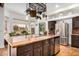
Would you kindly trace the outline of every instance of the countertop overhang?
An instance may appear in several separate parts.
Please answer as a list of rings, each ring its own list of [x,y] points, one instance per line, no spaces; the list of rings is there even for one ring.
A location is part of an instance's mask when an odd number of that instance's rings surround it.
[[[72,34],[70,35],[75,35],[79,36],[79,34]]]

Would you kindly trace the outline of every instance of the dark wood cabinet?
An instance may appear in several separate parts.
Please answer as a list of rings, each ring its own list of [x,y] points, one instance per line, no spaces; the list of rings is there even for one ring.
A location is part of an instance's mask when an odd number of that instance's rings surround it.
[[[60,50],[60,37],[55,37],[54,40],[55,38],[54,43],[54,54],[57,54]]]
[[[60,50],[60,36],[56,36],[58,37],[51,38],[44,40],[36,42],[26,45],[17,47],[17,56],[51,56],[57,54]]]
[[[72,46],[74,47],[78,47],[79,49],[79,35],[72,35],[72,44],[73,42]]]
[[[54,36],[55,32],[55,27],[56,21],[49,21],[48,24],[49,34],[53,34]]]
[[[73,28],[79,28],[79,16],[75,17],[73,19]]]
[[[75,17],[72,19],[72,26],[73,24],[72,29],[72,37],[71,35],[72,38],[71,43],[72,41],[71,45],[72,47],[76,47],[79,48],[79,16]]]
[[[49,54],[49,40],[44,40],[43,43],[43,54],[44,56],[48,56]]]
[[[17,56],[33,56],[33,45],[31,44],[29,45],[28,45],[20,47],[17,48]]]
[[[54,56],[54,39],[53,37],[50,41],[50,49],[49,49],[51,57],[53,54]]]
[[[34,44],[34,56],[42,56],[42,42],[38,42]]]
[[[72,34],[79,34],[79,16],[72,18]]]

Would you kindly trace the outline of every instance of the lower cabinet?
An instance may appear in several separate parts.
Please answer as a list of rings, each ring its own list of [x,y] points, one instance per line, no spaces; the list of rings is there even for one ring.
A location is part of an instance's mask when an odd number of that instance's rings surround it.
[[[57,54],[60,50],[60,37],[55,37],[54,40],[54,54]]]
[[[72,44],[71,42],[72,47],[76,47],[79,48],[79,36],[77,35],[72,35]]]
[[[51,57],[53,54],[54,56],[54,39],[53,37],[50,41],[50,49],[49,49]]]
[[[49,40],[44,40],[43,43],[43,56],[48,56],[49,54]]]
[[[33,43],[28,45],[17,47],[17,56],[51,56],[57,54],[60,50],[60,37],[58,35],[57,37],[48,39],[46,40],[41,41]]]
[[[42,42],[38,42],[34,44],[34,49],[33,47],[34,55],[35,56],[42,56]]]
[[[17,56],[33,56],[33,45],[32,44],[30,45],[22,46],[17,48]]]

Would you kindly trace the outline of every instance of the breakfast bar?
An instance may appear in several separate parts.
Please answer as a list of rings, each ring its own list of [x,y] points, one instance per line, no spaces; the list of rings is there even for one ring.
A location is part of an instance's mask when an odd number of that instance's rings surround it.
[[[8,54],[11,56],[15,55],[20,56],[49,56],[56,55],[60,50],[60,36],[56,35],[45,35],[47,36],[43,36],[33,37],[29,38],[29,39],[25,37],[22,37],[18,36],[20,37],[15,37],[13,38],[13,42],[11,43],[7,40],[6,40],[8,43]]]

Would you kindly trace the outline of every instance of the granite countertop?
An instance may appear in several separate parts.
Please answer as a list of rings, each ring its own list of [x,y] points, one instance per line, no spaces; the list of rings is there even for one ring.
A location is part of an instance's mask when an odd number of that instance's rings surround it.
[[[52,35],[48,35],[46,36],[36,37],[32,37],[28,39],[29,38],[22,37],[20,38],[14,37],[13,42],[11,43],[7,40],[6,40],[11,47],[14,48],[18,48],[16,47],[21,46],[33,43],[45,40],[52,38],[58,37],[58,35],[54,35],[50,36]]]

